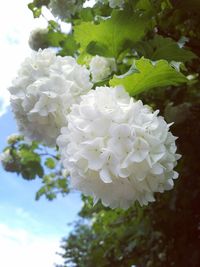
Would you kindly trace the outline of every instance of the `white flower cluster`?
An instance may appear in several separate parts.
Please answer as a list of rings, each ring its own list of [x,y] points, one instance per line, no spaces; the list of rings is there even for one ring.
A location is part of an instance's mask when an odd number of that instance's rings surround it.
[[[100,198],[103,204],[112,208],[120,207],[125,209],[129,207],[133,202],[138,201],[142,206],[154,201],[154,192],[161,192],[173,188],[173,180],[179,176],[173,169],[176,166],[177,160],[180,156],[176,154],[175,138],[169,131],[169,125],[164,121],[163,117],[158,116],[158,111],[152,112],[149,106],[143,105],[142,101],[136,101],[127,94],[121,86],[113,88],[105,87],[97,87],[95,91],[91,91],[81,97],[82,101],[78,104],[73,105],[71,113],[68,116],[68,126],[61,129],[62,134],[58,137],[57,142],[59,146],[64,167],[70,172],[72,187],[78,189],[87,195],[93,196],[96,203]]]
[[[113,8],[122,8],[125,2],[125,0],[108,0],[109,4],[110,7]],[[99,2],[104,3],[108,1],[103,0],[96,0],[96,2]]]
[[[111,8],[116,8],[117,7],[122,8],[124,4],[125,1],[123,0],[109,0],[109,4]]]
[[[50,9],[52,13],[55,17],[59,17],[61,19],[70,19],[72,15],[73,15],[82,8],[83,0],[50,0],[50,2],[48,6]]]
[[[7,143],[9,144],[13,144],[19,141],[23,140],[23,137],[16,133],[14,133],[10,135],[7,137]]]
[[[109,76],[114,70],[115,72],[117,68],[116,66],[115,59],[113,58],[107,58],[96,55],[97,56],[93,57],[90,63],[90,69],[92,76],[93,83],[94,82],[98,82],[103,80]]]
[[[70,57],[64,57],[56,56],[55,52],[49,49],[45,49],[33,53],[32,57],[26,59],[19,70],[17,79],[13,81],[13,85],[9,89],[11,96],[11,104],[20,132],[26,137],[31,140],[37,140],[51,146],[56,145],[56,139],[60,132],[60,128],[67,124],[66,116],[70,110],[71,105],[80,101],[80,95],[86,93],[91,89],[92,85],[90,82],[90,73],[85,67],[77,64],[74,58]]]
[[[30,34],[28,42],[31,49],[36,50],[34,51],[38,51],[40,48],[42,49],[46,48],[48,45],[47,41],[46,40],[46,36],[48,32],[48,29],[39,28],[35,28],[37,29],[32,30]]]

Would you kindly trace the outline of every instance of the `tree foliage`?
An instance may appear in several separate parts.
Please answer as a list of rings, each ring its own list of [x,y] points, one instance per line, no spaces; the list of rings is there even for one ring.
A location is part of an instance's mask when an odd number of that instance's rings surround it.
[[[157,194],[155,203],[143,208],[136,204],[126,211],[118,209],[113,210],[104,207],[99,203],[94,206],[91,199],[83,196],[83,206],[80,212],[80,220],[75,223],[74,231],[66,238],[62,242],[64,266],[91,267],[106,267],[110,266],[129,267],[134,265],[138,267],[167,267],[171,266],[194,267],[200,266],[200,210],[199,206],[200,198],[200,144],[199,140],[200,124],[199,120],[200,112],[200,82],[199,78],[200,68],[200,32],[199,28],[200,20],[200,0],[157,0],[126,0],[124,10],[111,9],[105,0],[105,4],[97,3],[91,8],[84,8],[65,21],[72,23],[72,30],[67,34],[62,32],[58,21],[49,21],[48,31],[45,36],[46,46],[56,47],[60,56],[72,55],[82,64],[88,64],[93,55],[115,58],[117,63],[117,71],[105,80],[99,82],[100,85],[114,85],[122,84],[131,95],[141,99],[155,109],[159,109],[161,114],[170,122],[175,122],[171,129],[178,138],[177,142],[179,153],[183,155],[178,166],[180,177],[176,182],[175,189],[162,195]],[[5,149],[9,154],[8,161],[3,163],[5,170],[21,174],[23,178],[29,180],[40,177],[44,185],[36,194],[37,199],[42,195],[46,195],[48,199],[53,199],[59,191],[64,194],[69,192],[67,179],[62,174],[57,151],[53,151],[36,142],[30,143],[25,142],[21,136],[14,140]],[[35,18],[42,14],[42,6],[48,6],[49,1],[34,0],[29,6]]]
[[[9,172],[14,172],[21,175],[24,179],[28,180],[32,180],[38,178],[42,179],[43,186],[36,192],[36,200],[37,200],[44,195],[50,200],[54,199],[58,193],[62,193],[64,195],[69,192],[67,180],[67,175],[62,170],[61,165],[59,160],[60,156],[57,152],[47,147],[36,142],[29,142],[25,141],[23,136],[19,135],[13,135],[8,138],[8,146],[4,150],[2,157],[5,155],[5,159],[2,159],[2,163],[5,170]]]

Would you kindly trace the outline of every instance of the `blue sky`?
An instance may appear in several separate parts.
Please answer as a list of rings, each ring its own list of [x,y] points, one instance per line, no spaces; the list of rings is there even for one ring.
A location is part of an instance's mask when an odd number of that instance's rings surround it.
[[[62,262],[60,257],[54,253],[59,250],[60,240],[64,236],[73,228],[67,224],[74,221],[77,217],[77,213],[81,207],[80,195],[76,192],[70,194],[64,198],[60,196],[55,200],[50,202],[44,198],[36,202],[35,199],[35,192],[39,189],[41,184],[39,179],[29,182],[12,173],[5,172],[0,165],[0,245],[1,249],[0,266],[9,267],[17,266],[24,267],[33,267],[37,266],[48,267],[53,267],[54,262]],[[6,0],[4,4],[0,19],[1,26],[0,31],[0,68],[3,70],[0,82],[0,124],[1,128],[0,141],[0,152],[5,147],[7,136],[18,131],[9,106],[9,95],[6,89],[14,78],[21,63],[31,52],[27,41],[31,30],[37,27],[46,27],[46,22],[44,19],[34,20],[31,13],[25,5],[31,1],[25,0]],[[47,16],[52,16],[48,13]]]
[[[23,267],[27,266],[32,267],[30,264],[30,257],[34,257],[32,263],[34,267],[37,266],[49,267],[53,266],[53,262],[60,262],[61,258],[55,255],[55,251],[59,251],[59,242],[63,236],[66,236],[73,227],[67,224],[74,221],[77,217],[77,212],[80,210],[81,204],[79,193],[73,192],[63,199],[62,195],[55,200],[50,202],[44,198],[38,201],[34,201],[35,193],[40,187],[40,179],[29,181],[24,180],[20,177],[12,173],[5,172],[0,166],[0,247],[3,248],[3,253],[1,252],[0,262],[0,266],[9,267],[13,266],[13,262],[17,266]],[[7,113],[0,117],[1,132],[0,139],[0,150],[2,151],[6,144],[6,139],[9,134],[17,132],[15,122],[10,111],[7,112]],[[16,255],[16,257],[9,257],[9,254]],[[26,257],[24,257],[24,251],[26,251]],[[46,252],[41,255],[41,251]],[[34,250],[34,255],[32,254]]]

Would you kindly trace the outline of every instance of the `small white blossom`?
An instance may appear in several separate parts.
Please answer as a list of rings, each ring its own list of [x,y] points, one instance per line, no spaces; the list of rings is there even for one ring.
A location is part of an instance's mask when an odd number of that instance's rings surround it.
[[[7,143],[9,144],[13,144],[19,141],[23,140],[23,137],[17,133],[14,133],[10,135],[7,137]]]
[[[65,127],[61,129],[62,134],[56,139],[60,149],[62,161],[64,166],[70,173],[72,186],[87,195],[94,196],[94,203],[100,199],[104,205],[113,208],[120,207],[125,209],[129,207],[137,200],[141,205],[146,205],[150,202],[154,201],[154,192],[161,192],[173,188],[173,180],[179,176],[173,169],[177,165],[177,160],[180,156],[176,154],[175,138],[169,131],[169,125],[164,121],[163,117],[158,116],[158,111],[152,112],[151,108],[145,105],[140,101],[136,101],[127,94],[121,86],[113,88],[105,87],[97,87],[95,91],[91,91],[81,97],[82,101],[78,104],[73,105],[72,110],[68,116],[68,128]]]
[[[104,3],[108,2],[110,7],[113,8],[122,8],[125,2],[125,0],[96,0],[96,2],[100,2],[104,4]]]
[[[96,55],[97,56],[93,57],[90,63],[90,69],[92,76],[93,83],[94,82],[98,82],[103,80],[109,76],[113,71],[116,71],[116,66],[115,59],[113,58],[107,58]]]
[[[11,160],[10,150],[8,149],[6,150],[0,154],[0,162],[4,165]]]
[[[118,7],[122,8],[124,4],[125,1],[123,0],[109,0],[109,4],[111,8],[115,8]]]
[[[60,128],[67,125],[66,116],[70,110],[72,104],[80,102],[80,95],[84,94],[90,90],[92,86],[89,80],[89,71],[83,66],[77,64],[74,58],[70,57],[64,57],[56,56],[55,52],[49,49],[33,52],[32,57],[26,59],[19,70],[17,79],[13,81],[13,85],[9,89],[11,96],[11,104],[20,132],[25,135],[28,139],[40,141],[51,146],[55,145],[56,139],[60,132]]]
[[[55,17],[59,17],[61,19],[70,19],[72,15],[73,15],[82,8],[83,0],[50,0],[50,2],[48,6],[50,9],[52,13]]]

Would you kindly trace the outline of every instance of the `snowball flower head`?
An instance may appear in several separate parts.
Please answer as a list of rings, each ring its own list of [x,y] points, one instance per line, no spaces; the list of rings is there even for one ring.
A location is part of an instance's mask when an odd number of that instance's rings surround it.
[[[50,2],[48,6],[49,7],[51,11],[54,16],[59,18],[62,19],[70,19],[72,15],[73,15],[82,8],[83,0],[50,0]]]
[[[110,87],[98,87],[95,91],[91,91],[82,97],[82,100],[79,105],[73,105],[71,113],[68,116],[68,128],[62,128],[62,134],[58,138],[57,142],[59,146],[64,167],[70,172],[72,186],[87,195],[93,196],[95,202],[101,199],[103,205],[113,208],[120,207],[126,209],[137,200],[142,206],[154,201],[154,192],[161,192],[173,188],[173,179],[177,178],[178,174],[173,170],[179,157],[176,153],[175,137],[169,131],[169,125],[164,121],[163,117],[158,116],[158,111],[152,112],[150,107],[145,105],[140,101],[136,101],[127,94],[122,87],[108,88]]]
[[[98,82],[103,80],[109,76],[113,71],[116,71],[116,66],[115,59],[113,58],[107,58],[96,55],[97,56],[93,57],[90,63],[90,69],[92,76],[93,83],[94,82]]]
[[[47,47],[48,47],[48,43],[46,37],[48,33],[48,29],[39,28],[35,28],[37,29],[32,30],[30,34],[28,42],[31,49],[36,50],[34,51],[38,51],[40,48],[43,49]]]
[[[89,71],[83,66],[77,64],[74,58],[70,57],[64,57],[56,56],[55,52],[49,49],[33,52],[32,57],[26,59],[22,65],[18,73],[18,77],[13,81],[13,85],[9,89],[11,96],[11,104],[20,132],[25,135],[28,139],[42,142],[50,146],[54,146],[56,142],[56,139],[60,132],[60,128],[67,125],[66,116],[70,110],[72,104],[80,102],[80,95],[86,93],[91,89],[92,85],[90,82]]]

